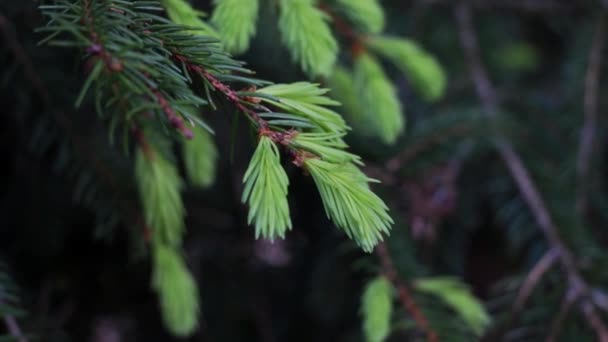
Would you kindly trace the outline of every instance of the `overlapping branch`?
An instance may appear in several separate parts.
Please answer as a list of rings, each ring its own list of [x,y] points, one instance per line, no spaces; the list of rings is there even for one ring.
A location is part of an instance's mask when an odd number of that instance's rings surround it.
[[[591,288],[581,275],[574,257],[571,252],[563,242],[542,197],[524,163],[511,144],[504,137],[496,136],[494,142],[499,153],[510,172],[522,196],[529,207],[538,225],[552,249],[558,256],[561,265],[567,277],[569,298],[573,301],[578,301],[579,310],[586,317],[589,324],[596,334],[599,340],[603,342],[608,341],[608,330],[601,320],[600,316],[595,308],[594,304],[589,297]],[[494,118],[498,110],[498,102],[495,90],[482,62],[477,39],[473,26],[471,8],[466,4],[462,2],[456,6],[454,11],[461,43],[465,56],[468,62],[475,89],[485,112],[490,118]]]

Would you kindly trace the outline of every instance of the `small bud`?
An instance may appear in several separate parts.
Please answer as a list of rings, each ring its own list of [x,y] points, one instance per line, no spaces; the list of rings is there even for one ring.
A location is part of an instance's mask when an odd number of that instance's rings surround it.
[[[109,64],[109,69],[114,72],[119,72],[123,70],[123,65],[120,61],[116,59],[112,59]]]
[[[190,140],[194,138],[194,135],[192,130],[186,127],[183,127],[181,130],[182,133],[186,139]]]
[[[92,45],[88,47],[87,52],[91,54],[96,55],[100,54],[102,51],[102,46],[99,44],[92,44]]]

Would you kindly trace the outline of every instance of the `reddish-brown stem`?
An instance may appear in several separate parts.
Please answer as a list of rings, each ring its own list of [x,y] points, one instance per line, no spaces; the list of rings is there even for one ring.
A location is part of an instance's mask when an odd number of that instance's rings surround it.
[[[269,127],[268,122],[261,117],[251,108],[242,103],[245,101],[256,105],[256,98],[241,96],[228,85],[221,81],[210,72],[201,66],[191,62],[184,56],[178,54],[174,54],[174,58],[185,65],[188,70],[200,76],[204,79],[217,91],[223,94],[238,110],[251,118],[258,125],[258,134],[261,136],[266,136],[270,138],[275,142],[283,145],[288,146],[290,142],[297,133],[294,129],[284,132],[273,130]],[[295,158],[302,153],[295,151],[291,151]]]
[[[324,4],[320,4],[319,7],[321,10],[331,17],[334,26],[337,32],[350,42],[351,53],[355,58],[366,51],[364,43],[365,37],[360,34],[353,29],[347,22],[337,15],[328,6]]]
[[[84,0],[84,13],[82,21],[87,28],[92,45],[86,50],[92,55],[102,60],[107,71],[112,72],[121,72],[124,67],[121,61],[109,53],[106,49],[94,27],[94,19],[90,0]],[[157,89],[150,89],[154,94],[158,103],[161,107],[167,118],[171,126],[183,134],[186,139],[193,139],[193,131],[185,125],[183,118],[176,113],[162,93]],[[111,11],[122,13],[120,10],[110,7]]]
[[[416,303],[407,285],[400,278],[384,242],[377,245],[375,250],[381,262],[383,270],[383,273],[386,277],[393,285],[397,291],[399,300],[404,308],[411,316],[420,330],[421,330],[426,334],[428,342],[438,342],[439,340],[437,333],[432,329],[427,318]]]
[[[162,93],[157,89],[152,89],[157,101],[167,118],[172,127],[179,131],[183,134],[185,138],[189,139],[193,139],[193,134],[192,130],[185,125],[183,119],[176,113]]]
[[[96,56],[102,60],[107,70],[111,72],[119,72],[123,70],[123,65],[121,61],[110,54],[102,43],[99,36],[94,27],[94,19],[90,0],[84,0],[84,14],[82,21],[87,28],[91,42],[91,46],[87,50],[91,55]]]

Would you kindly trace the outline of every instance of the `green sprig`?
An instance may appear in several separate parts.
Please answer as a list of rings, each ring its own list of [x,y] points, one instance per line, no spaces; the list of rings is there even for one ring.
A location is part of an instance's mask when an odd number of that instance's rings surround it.
[[[344,14],[350,21],[352,21],[356,28],[365,33],[379,33],[384,29],[385,23],[385,18],[383,9],[377,0],[336,0],[338,10]]]
[[[433,101],[437,100],[444,94],[446,83],[446,78],[445,73],[436,58],[424,50],[415,41],[396,37],[374,36],[366,39],[366,45],[376,52],[389,60],[403,72],[409,80],[416,91],[423,96],[426,100]]]
[[[208,187],[214,183],[216,175],[216,167],[218,156],[218,152],[212,136],[207,130],[196,127],[193,139],[183,141],[182,146],[182,152],[184,160],[186,174],[193,185],[201,187]]]
[[[258,89],[257,93],[263,95],[269,95],[270,97],[266,96],[260,97],[261,101],[272,105],[294,114],[299,115],[313,123],[321,130],[333,133],[339,133],[347,131],[349,128],[342,117],[336,112],[325,106],[337,106],[340,104],[326,96],[328,89],[320,88],[318,84],[303,82],[297,82],[289,84],[277,84]]]
[[[338,45],[329,28],[328,23],[329,17],[320,10],[315,7],[315,1],[311,0],[280,0],[280,9],[279,28],[282,35],[282,39],[292,56],[293,60],[299,62],[303,70],[311,76],[325,76],[329,74],[336,60],[338,51]]]
[[[289,180],[280,162],[280,158],[278,149],[274,142],[267,136],[262,136],[251,160],[243,179],[245,186],[241,200],[249,204],[248,224],[254,223],[256,239],[260,237],[267,239],[284,238],[286,232],[292,227],[287,199]]]
[[[367,342],[382,342],[387,338],[390,332],[390,327],[393,304],[393,287],[389,280],[382,276],[378,276],[370,281],[365,288],[361,300],[361,313],[363,317],[363,331]]]
[[[404,118],[402,114],[402,108],[398,98],[396,90],[389,78],[386,76],[381,66],[376,59],[366,52],[356,57],[355,66],[355,83],[364,113],[366,122],[370,129],[387,144],[393,144],[404,129]]]
[[[181,243],[184,230],[184,219],[185,211],[180,192],[183,186],[183,182],[179,175],[176,167],[161,154],[150,148],[146,153],[142,148],[137,149],[135,165],[137,182],[146,222],[154,231],[154,239],[173,246],[177,246]]]
[[[248,49],[250,40],[255,33],[259,7],[259,0],[249,0],[245,1],[239,0],[214,0],[216,6],[210,21],[217,29],[226,50],[232,53],[238,54],[244,52]]]
[[[337,164],[314,158],[305,159],[304,165],[312,176],[322,198],[326,214],[351,238],[366,252],[371,252],[376,244],[383,240],[383,233],[387,235],[394,220],[388,215],[388,208],[380,198],[370,190],[368,183],[376,181],[367,177],[354,165],[350,163],[342,164]]]
[[[182,256],[174,248],[160,244],[154,244],[153,249],[154,272],[152,280],[152,288],[157,292],[160,299],[161,310],[164,322],[171,332],[177,336],[184,337],[191,335],[196,329],[198,325],[199,303],[199,298],[197,286],[195,281],[184,263]]]

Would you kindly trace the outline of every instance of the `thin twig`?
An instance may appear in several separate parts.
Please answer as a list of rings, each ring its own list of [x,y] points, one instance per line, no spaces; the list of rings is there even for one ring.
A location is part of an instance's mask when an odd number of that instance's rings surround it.
[[[376,246],[376,253],[380,259],[382,264],[384,274],[397,290],[399,299],[404,308],[412,317],[418,327],[426,334],[428,342],[438,342],[439,340],[437,333],[432,329],[427,318],[415,302],[411,293],[406,284],[401,280],[384,243],[381,243]]]
[[[553,221],[539,191],[533,181],[521,158],[516,152],[510,143],[504,137],[497,135],[494,140],[495,146],[510,172],[522,196],[529,207],[538,225],[551,247],[559,256],[559,260],[567,276],[569,284],[569,290],[583,295],[579,307],[585,316],[601,342],[608,342],[608,330],[603,323],[594,306],[588,297],[590,287],[581,276],[572,254],[559,237],[558,230]],[[498,104],[496,92],[482,62],[476,35],[473,27],[471,10],[467,4],[460,2],[455,9],[455,15],[462,47],[470,69],[476,91],[486,115],[491,118],[495,118],[498,111]]]
[[[602,53],[606,37],[606,15],[603,11],[598,17],[588,59],[588,63],[585,80],[584,105],[584,123],[580,133],[580,138],[576,168],[578,181],[576,209],[583,218],[587,208],[588,201],[587,196],[589,188],[590,164],[592,158],[597,127],[598,109],[598,98],[600,74],[602,61]]]
[[[7,328],[8,333],[18,342],[27,342],[27,340],[24,336],[22,331],[17,321],[14,316],[9,314],[4,314],[3,317],[4,322]],[[0,304],[4,304],[1,298],[0,299]]]
[[[519,312],[523,307],[525,303],[544,275],[555,263],[558,259],[558,254],[556,250],[550,249],[536,264],[529,273],[519,290],[512,311],[514,313]]]
[[[5,315],[4,317],[4,321],[8,331],[10,335],[14,338],[19,342],[27,342],[27,340],[23,335],[22,331],[15,318],[11,315]]]
[[[560,307],[559,311],[552,323],[550,329],[549,334],[546,340],[548,342],[554,342],[558,337],[560,333],[564,321],[567,317],[571,309],[577,298],[573,297],[572,295],[567,293],[563,298]]]

